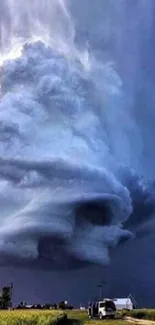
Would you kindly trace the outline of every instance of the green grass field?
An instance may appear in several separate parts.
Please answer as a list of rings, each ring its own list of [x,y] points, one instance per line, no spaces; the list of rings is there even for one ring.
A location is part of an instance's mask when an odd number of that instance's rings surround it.
[[[135,310],[127,312],[128,311],[123,311],[119,313],[121,317],[122,316],[129,316],[133,318],[148,320],[150,320],[155,321],[155,309],[135,309]]]
[[[72,324],[77,325],[75,324],[88,325],[126,325],[129,324],[125,321],[119,318],[113,319],[114,320],[108,319],[101,320],[95,319],[89,319],[86,311],[72,310],[74,311],[68,311],[67,314],[68,318],[72,320]],[[133,324],[131,323],[130,323],[131,325]]]
[[[130,324],[124,320],[119,318],[119,317],[112,320],[108,319],[102,320],[89,319],[86,311],[81,311],[77,310],[69,311],[61,312],[63,311],[57,311],[29,310],[18,310],[14,311],[0,311],[0,325],[125,325]],[[145,310],[145,315],[144,319],[146,319],[146,311],[148,316],[149,312],[151,315],[155,313],[155,311],[151,311]]]
[[[63,313],[59,311],[49,311],[31,310],[18,310],[14,311],[0,311],[0,325],[64,325],[65,323],[64,313]]]

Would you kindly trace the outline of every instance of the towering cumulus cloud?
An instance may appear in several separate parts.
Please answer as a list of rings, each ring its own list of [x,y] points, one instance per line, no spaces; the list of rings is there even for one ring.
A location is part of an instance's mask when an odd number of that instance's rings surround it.
[[[74,4],[61,1],[24,2],[7,0],[1,4],[1,65],[0,78],[1,88],[0,111],[0,204],[1,208],[0,227],[0,265],[13,264],[44,268],[75,268],[94,263],[103,264],[109,262],[109,250],[127,240],[134,239],[134,235],[145,235],[145,229],[150,230],[153,220],[155,206],[153,196],[153,184],[146,185],[147,178],[145,172],[143,181],[138,173],[144,171],[141,163],[143,148],[142,130],[133,110],[126,99],[124,87],[114,65],[103,51],[95,50],[95,44],[87,44],[88,37],[81,45],[79,39],[82,32],[78,28],[74,14]]]

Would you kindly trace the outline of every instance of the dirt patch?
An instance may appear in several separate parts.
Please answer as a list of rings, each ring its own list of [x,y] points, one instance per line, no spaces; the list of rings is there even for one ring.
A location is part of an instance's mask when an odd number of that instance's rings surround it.
[[[125,320],[129,322],[136,324],[147,325],[147,324],[151,325],[155,325],[155,321],[149,320],[140,319],[129,317],[124,317],[124,321]]]

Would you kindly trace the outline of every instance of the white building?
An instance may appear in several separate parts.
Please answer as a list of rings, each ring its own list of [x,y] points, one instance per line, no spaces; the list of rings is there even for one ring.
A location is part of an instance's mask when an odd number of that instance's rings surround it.
[[[134,307],[134,305],[130,297],[126,297],[128,298],[118,298],[112,299],[116,306],[117,311],[118,310],[122,310],[125,309],[132,310]]]

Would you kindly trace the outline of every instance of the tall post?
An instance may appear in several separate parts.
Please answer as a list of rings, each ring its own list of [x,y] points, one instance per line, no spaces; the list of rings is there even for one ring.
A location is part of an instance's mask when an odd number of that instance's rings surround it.
[[[102,287],[103,289],[103,285],[108,283],[107,282],[107,280],[106,282],[105,280],[101,282]],[[102,300],[103,298],[103,290],[102,292]],[[104,296],[104,298],[105,298],[105,297]]]
[[[12,307],[12,303],[13,289],[13,283],[11,281],[10,288],[10,292],[11,306],[9,307]]]
[[[100,284],[98,285],[99,291],[99,300],[102,300],[102,284]]]
[[[98,285],[99,291],[99,299],[102,300],[103,300],[103,291],[102,288],[103,290],[103,285],[107,283],[107,281],[103,281]]]

